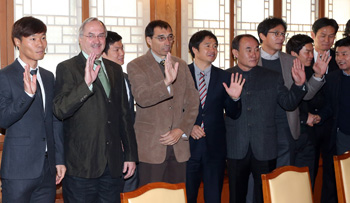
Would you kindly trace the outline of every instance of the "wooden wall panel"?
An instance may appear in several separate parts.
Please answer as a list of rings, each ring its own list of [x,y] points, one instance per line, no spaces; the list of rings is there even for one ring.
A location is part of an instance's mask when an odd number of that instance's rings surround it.
[[[11,39],[11,35],[12,27],[14,20],[14,4],[13,0],[1,0],[0,3],[0,26],[3,30],[0,33],[0,44],[1,50],[0,48],[1,58],[1,68],[2,68],[13,62],[14,58],[14,48]]]
[[[181,57],[181,0],[150,0],[150,20],[163,20],[167,22],[171,25],[173,32],[176,38],[175,39],[174,45],[172,48],[172,54]]]

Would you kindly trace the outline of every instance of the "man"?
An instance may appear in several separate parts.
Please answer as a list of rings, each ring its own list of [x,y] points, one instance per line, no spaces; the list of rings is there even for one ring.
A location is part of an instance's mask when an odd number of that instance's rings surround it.
[[[235,120],[240,115],[241,109],[241,104],[239,99],[244,81],[241,75],[235,77],[227,72],[212,65],[217,56],[217,52],[218,42],[216,37],[211,31],[203,30],[193,34],[189,42],[189,49],[194,61],[189,67],[200,96],[199,112],[189,140],[190,144],[191,157],[187,163],[186,176],[186,185],[187,199],[189,203],[196,203],[200,184],[203,179],[204,186],[204,198],[205,202],[215,202],[220,203],[226,163],[226,131],[224,121],[224,109],[227,117],[228,116]],[[226,84],[230,84],[229,89]]]
[[[336,152],[335,147],[335,143],[331,136],[332,121],[330,119],[322,122],[322,125],[316,125],[310,129],[313,134],[315,149],[315,161],[314,166],[316,170],[314,176],[316,179],[320,154],[322,154],[323,169],[322,188],[321,203],[337,203],[337,196],[333,160],[333,156]],[[311,36],[314,40],[314,58],[313,63],[319,57],[322,52],[326,52],[325,54],[332,57],[327,69],[326,74],[339,69],[339,68],[335,60],[335,52],[330,48],[332,47],[339,27],[337,23],[334,19],[324,18],[320,18],[313,23]],[[318,114],[325,104],[323,97],[323,87],[312,101],[308,102],[308,109],[311,114]]]
[[[350,38],[346,38],[339,40],[335,43],[335,47],[336,61],[340,69],[333,72],[327,75],[327,82],[324,88],[324,92],[326,100],[326,104],[319,114],[323,121],[330,117],[332,126],[331,137],[335,140],[336,146],[336,154],[340,155],[350,150],[350,128],[349,124],[350,120],[349,116],[350,110],[350,55]]]
[[[6,134],[2,159],[1,171],[2,191],[2,198],[3,202],[37,202],[42,203],[51,202],[55,202],[56,188],[56,184],[59,184],[64,177],[66,169],[64,163],[62,124],[53,116],[52,105],[54,86],[54,78],[53,74],[38,65],[38,61],[44,58],[46,46],[47,46],[46,35],[47,28],[45,24],[38,19],[31,17],[23,17],[14,23],[12,31],[12,41],[14,45],[19,51],[19,57],[11,64],[0,71],[0,127],[6,129]]]
[[[137,149],[134,132],[132,125],[132,117],[129,108],[123,73],[119,64],[101,58],[105,45],[107,32],[104,24],[96,18],[89,18],[84,21],[79,30],[79,42],[82,52],[76,56],[59,64],[56,73],[56,92],[54,100],[54,111],[57,117],[63,120],[65,140],[65,154],[67,170],[67,175],[63,182],[63,194],[65,202],[120,202],[120,194],[123,190],[124,182],[121,174],[126,173],[125,179],[133,175],[135,168],[135,163],[138,159],[137,154]]]
[[[249,174],[252,173],[254,178],[254,202],[263,202],[262,189],[261,174],[268,173],[272,171],[276,166],[277,150],[277,128],[275,120],[276,110],[279,105],[283,108],[290,111],[294,110],[307,92],[305,85],[305,74],[300,62],[294,65],[290,73],[294,81],[289,91],[284,85],[282,75],[276,72],[257,66],[260,52],[258,40],[251,35],[240,35],[235,37],[232,43],[232,52],[234,57],[238,59],[238,65],[232,68],[228,69],[229,72],[242,74],[246,81],[241,95],[242,105],[242,111],[240,116],[236,121],[226,116],[227,159],[229,178],[230,202],[246,202]]]
[[[124,63],[124,54],[125,56],[124,47],[122,41],[122,37],[117,33],[112,31],[108,31],[107,33],[106,44],[105,48],[103,52],[103,58],[108,59],[120,65],[121,67]],[[137,168],[136,166],[134,174],[129,178],[125,180],[123,192],[127,192],[132,191],[138,188],[138,184],[139,180],[138,177]],[[131,89],[127,74],[123,73],[124,75],[125,85],[128,97],[129,107],[131,113],[133,122],[133,124],[135,119],[134,104],[134,99],[132,94],[131,93],[130,89]]]
[[[261,56],[259,60],[259,65],[278,72],[282,74],[285,86],[289,89],[293,83],[292,75],[290,74],[290,70],[293,65],[293,59],[295,58],[288,54],[281,52],[282,46],[285,39],[286,31],[287,27],[285,22],[281,18],[270,17],[261,22],[258,26],[258,33],[261,43]],[[298,139],[300,135],[299,109],[297,108],[292,111],[286,111],[282,108],[277,108],[277,118],[278,150],[277,167],[294,164],[294,159],[293,155],[294,149],[294,140]],[[322,86],[325,82],[323,76],[326,70],[322,69],[317,69],[314,74],[306,83],[308,91],[304,99],[311,99]]]
[[[167,182],[172,183],[185,182],[186,174],[186,161],[188,161],[190,155],[188,139],[198,113],[199,97],[189,70],[186,63],[182,60],[170,54],[174,39],[171,27],[168,23],[160,20],[149,22],[145,30],[146,41],[150,49],[146,54],[135,59],[128,64],[127,68],[131,85],[131,88],[137,104],[136,109],[136,117],[134,126],[137,139],[139,158],[139,170],[140,186],[144,185],[151,182]]]
[[[310,113],[308,109],[308,105],[312,104],[314,99],[307,101],[302,101],[299,106],[300,114],[300,130],[301,130],[299,138],[295,142],[295,166],[302,167],[306,166],[310,168],[309,169],[312,186],[314,185],[315,177],[314,175],[315,171],[314,161],[315,155],[315,150],[313,142],[313,134],[310,130],[309,124],[311,127],[316,117]],[[313,66],[323,66],[323,69],[326,69],[331,58],[326,55],[324,57],[328,57],[327,61],[323,62],[319,57],[315,64],[313,61],[313,39],[307,35],[300,34],[292,36],[286,45],[286,49],[287,53],[299,59],[301,63],[305,68],[306,76],[307,80],[311,78],[313,73]]]

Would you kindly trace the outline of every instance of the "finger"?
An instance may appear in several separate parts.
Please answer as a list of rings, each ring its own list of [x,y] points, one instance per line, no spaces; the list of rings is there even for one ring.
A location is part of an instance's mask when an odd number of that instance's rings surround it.
[[[228,87],[224,81],[223,83],[222,83],[226,91],[228,90]]]
[[[245,79],[244,77],[240,86],[242,86],[243,87],[245,83],[246,80]]]

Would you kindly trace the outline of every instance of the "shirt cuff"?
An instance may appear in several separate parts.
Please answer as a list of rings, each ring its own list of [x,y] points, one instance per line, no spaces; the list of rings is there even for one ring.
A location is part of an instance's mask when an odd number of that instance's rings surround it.
[[[315,77],[315,74],[313,74],[313,77],[315,80],[320,82],[323,81],[325,76],[323,75],[321,78]]]

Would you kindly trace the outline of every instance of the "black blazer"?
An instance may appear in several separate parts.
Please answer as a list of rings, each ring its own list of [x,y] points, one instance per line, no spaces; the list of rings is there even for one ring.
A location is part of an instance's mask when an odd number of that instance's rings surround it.
[[[103,174],[107,164],[108,164],[112,177],[118,177],[122,175],[122,169],[124,161],[138,161],[137,148],[130,110],[129,109],[123,74],[120,65],[106,59],[103,60],[111,87],[111,91],[108,99],[98,77],[93,84],[93,91],[90,91],[84,80],[84,77],[86,60],[82,53],[78,55],[57,65],[56,74],[56,91],[54,101],[54,112],[59,119],[63,120],[65,153],[67,172],[68,175],[86,178],[96,178]],[[121,142],[123,143],[124,149],[124,157],[122,152]]]
[[[45,115],[43,111],[42,103],[36,95],[32,98],[24,92],[23,75],[24,69],[16,59],[14,62],[0,71],[0,127],[6,129],[6,133],[2,157],[1,174],[1,178],[12,179],[33,179],[39,177],[42,172],[44,163],[46,146],[47,150],[51,173],[56,175],[56,170],[55,165],[64,165],[63,146],[62,124],[54,117],[52,109],[52,104],[54,93],[54,77],[52,73],[40,67],[39,70],[42,80],[45,92]]]
[[[207,136],[195,141],[191,136],[189,140],[190,142],[190,148],[192,157],[195,153],[199,154],[205,152],[209,157],[216,158],[226,158],[226,130],[224,120],[224,111],[225,109],[226,115],[234,119],[238,118],[241,112],[241,101],[239,100],[235,102],[230,98],[222,84],[224,81],[229,87],[231,79],[231,74],[225,71],[214,66],[212,66],[211,71],[209,85],[208,83],[207,97],[205,103],[204,110],[199,103],[199,112],[195,124],[201,126],[202,120],[204,123],[204,130]],[[189,67],[195,83],[195,87],[197,88],[197,83],[195,78],[194,67],[193,62]]]

